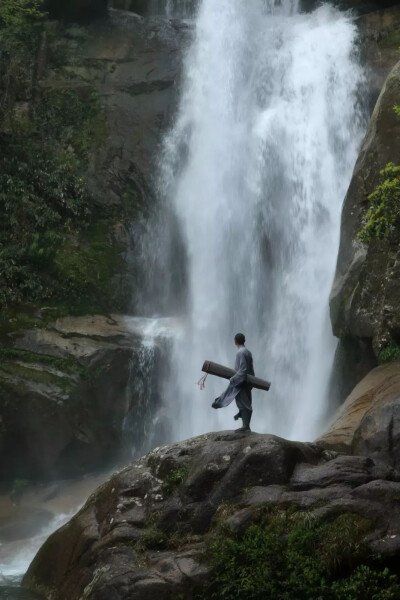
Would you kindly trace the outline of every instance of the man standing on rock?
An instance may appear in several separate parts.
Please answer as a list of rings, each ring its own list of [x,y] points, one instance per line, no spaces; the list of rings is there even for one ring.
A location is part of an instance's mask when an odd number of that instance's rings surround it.
[[[247,383],[247,374],[254,375],[253,360],[251,352],[245,346],[245,336],[241,333],[237,333],[234,339],[237,350],[234,370],[236,371],[235,375],[230,379],[229,385],[223,394],[213,402],[212,407],[216,409],[226,407],[235,399],[239,412],[234,418],[237,420],[241,418],[243,423],[242,427],[236,430],[238,433],[251,431],[250,424],[252,413],[252,389],[251,385]]]

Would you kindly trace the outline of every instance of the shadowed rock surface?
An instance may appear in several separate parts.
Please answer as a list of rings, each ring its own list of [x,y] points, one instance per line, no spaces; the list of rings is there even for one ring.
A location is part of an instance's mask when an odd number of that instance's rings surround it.
[[[75,475],[119,459],[123,450],[124,441],[122,427],[124,419],[130,411],[137,411],[141,416],[131,443],[140,445],[144,440],[144,433],[151,410],[156,410],[155,382],[157,377],[154,370],[153,390],[146,388],[147,382],[143,380],[140,357],[143,334],[133,329],[128,318],[116,314],[108,317],[96,316],[59,318],[42,329],[38,328],[10,334],[11,345],[1,350],[0,379],[0,406],[1,420],[0,443],[0,480],[47,478]],[[145,405],[146,398],[137,390],[143,390],[152,398],[154,406]],[[161,348],[155,348],[155,368],[161,354]],[[132,386],[132,397],[127,394],[128,383]]]
[[[391,467],[367,457],[340,455],[326,451],[319,445],[292,442],[270,435],[251,434],[239,436],[231,432],[220,432],[159,448],[116,474],[90,497],[83,509],[66,525],[50,537],[34,560],[24,580],[24,586],[53,600],[124,600],[165,599],[174,597],[191,598],[202,588],[210,574],[210,568],[203,556],[208,534],[223,515],[223,508],[228,502],[231,508],[226,521],[235,531],[244,531],[265,506],[293,507],[320,515],[351,513],[368,517],[374,524],[365,543],[386,558],[396,556],[400,548],[400,509],[397,499],[400,492],[400,475]]]

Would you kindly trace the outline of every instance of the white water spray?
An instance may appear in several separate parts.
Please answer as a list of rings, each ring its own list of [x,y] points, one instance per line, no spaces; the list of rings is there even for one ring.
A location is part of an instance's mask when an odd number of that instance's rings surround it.
[[[327,386],[335,347],[328,318],[328,298],[337,255],[341,206],[360,144],[364,125],[356,96],[365,80],[355,52],[357,32],[350,18],[325,5],[309,15],[300,14],[298,2],[291,0],[276,3],[272,0],[203,0],[199,7],[194,40],[186,58],[183,89],[176,121],[163,146],[160,186],[168,207],[173,206],[183,237],[187,255],[187,310],[188,326],[174,348],[171,379],[163,391],[171,410],[176,415],[175,440],[219,428],[233,428],[232,410],[212,411],[210,402],[224,390],[224,381],[208,377],[206,392],[199,392],[194,385],[205,358],[231,366],[234,360],[233,335],[240,330],[246,334],[248,347],[253,351],[256,374],[273,382],[271,393],[254,392],[253,428],[260,432],[269,432],[290,438],[313,439],[326,411]]]

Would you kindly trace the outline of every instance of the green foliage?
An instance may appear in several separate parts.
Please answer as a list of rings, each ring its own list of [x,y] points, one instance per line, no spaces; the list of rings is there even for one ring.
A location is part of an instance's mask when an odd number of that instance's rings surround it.
[[[98,92],[93,90],[91,86],[85,84],[77,87],[55,87],[49,86],[41,89],[35,112],[36,135],[46,144],[50,139],[53,144],[58,144],[65,151],[69,151],[69,157],[71,161],[75,160],[72,165],[76,171],[83,166],[78,161],[83,161],[85,167],[88,159],[88,152],[94,144],[100,144],[104,139],[106,132],[105,120],[101,109],[100,100]]]
[[[188,475],[188,467],[182,466],[171,471],[166,477],[163,482],[162,486],[162,490],[163,494],[167,496],[173,494],[175,490],[179,488],[179,487],[186,479]]]
[[[388,569],[381,570],[374,570],[364,565],[360,565],[349,578],[336,582],[332,583],[332,592],[334,600],[397,600],[400,596],[400,587],[397,576],[391,575]]]
[[[368,244],[373,238],[385,238],[390,240],[397,239],[400,225],[400,167],[390,163],[381,172],[383,181],[369,197],[370,207],[367,212],[364,224],[358,236],[361,241]]]
[[[209,544],[207,559],[214,568],[211,583],[207,593],[211,598],[229,600],[321,600],[387,600],[399,597],[400,587],[396,578],[386,571],[380,572],[359,564],[370,558],[362,541],[372,525],[369,521],[353,514],[344,514],[329,522],[323,522],[306,513],[292,513],[283,511],[269,514],[258,523],[250,526],[241,537],[222,526]]]
[[[54,262],[58,247],[67,236],[87,225],[89,221],[91,202],[86,183],[82,176],[77,173],[77,158],[72,152],[59,146],[55,148],[53,144],[45,145],[30,136],[3,133],[0,137],[2,152],[0,159],[0,269],[2,276],[0,283],[0,306],[27,300],[41,300],[51,297],[54,293],[54,280],[57,276]]]
[[[379,362],[384,363],[388,363],[400,360],[400,345],[392,342],[382,348],[379,354]]]
[[[0,307],[3,313],[18,304],[47,303],[53,306],[65,305],[66,312],[76,314],[96,310],[105,311],[118,309],[125,300],[125,287],[109,285],[115,273],[122,270],[121,247],[114,234],[114,226],[122,216],[96,207],[88,187],[86,174],[92,148],[102,143],[107,135],[106,123],[98,92],[78,75],[70,74],[67,78],[62,74],[56,25],[50,25],[41,11],[42,3],[38,0],[6,0],[0,3]],[[49,56],[51,71],[46,76],[46,61],[40,59],[43,40],[48,42],[45,55]],[[8,329],[13,319],[5,318],[0,324],[0,329]],[[38,78],[36,62],[41,64],[41,82]]]
[[[42,23],[44,16],[42,9],[43,4],[41,0],[2,0],[0,7],[0,27],[6,33],[7,37],[13,37],[19,39],[25,44],[25,36],[32,33],[32,29],[39,23]]]

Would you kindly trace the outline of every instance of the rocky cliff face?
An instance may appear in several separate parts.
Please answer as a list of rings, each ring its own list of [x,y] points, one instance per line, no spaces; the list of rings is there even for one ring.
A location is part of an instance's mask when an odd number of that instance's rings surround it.
[[[330,300],[332,324],[334,332],[343,342],[339,352],[339,362],[352,372],[347,382],[347,393],[378,360],[383,348],[395,345],[399,342],[400,268],[398,245],[387,239],[374,239],[367,245],[359,241],[358,234],[362,228],[370,202],[369,196],[382,180],[379,172],[389,163],[397,160],[400,144],[400,120],[392,109],[400,100],[400,63],[398,63],[388,77],[375,108],[343,207],[340,248],[335,279]],[[358,361],[359,369],[351,368]]]

